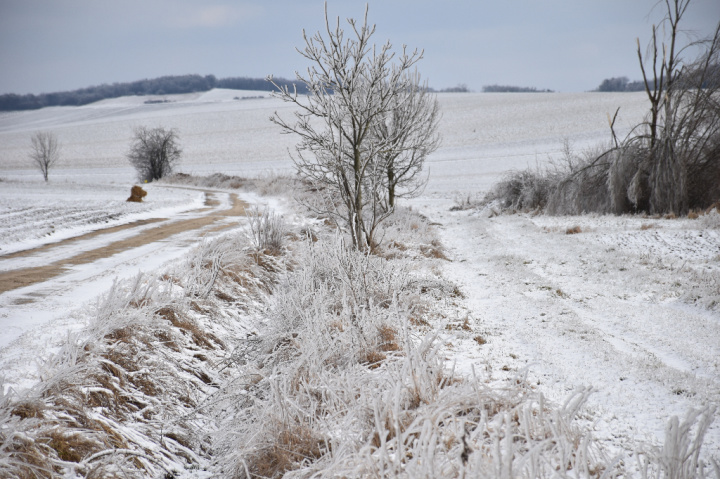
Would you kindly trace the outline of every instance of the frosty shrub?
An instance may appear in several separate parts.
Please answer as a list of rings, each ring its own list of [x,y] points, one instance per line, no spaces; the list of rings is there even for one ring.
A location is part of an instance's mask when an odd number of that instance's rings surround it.
[[[716,208],[712,208],[704,214],[699,217],[700,224],[705,228],[720,229],[720,212]]]
[[[440,240],[435,229],[430,223],[428,218],[408,207],[396,207],[392,215],[378,227],[377,237],[383,240],[373,249],[373,253],[389,259],[398,258],[411,258],[416,260],[422,257],[448,260],[445,249]]]
[[[135,169],[139,180],[149,182],[160,179],[171,173],[176,164],[180,160],[182,151],[179,145],[179,137],[176,129],[166,129],[162,127],[150,128],[142,126],[135,129],[133,135],[133,141],[127,156],[128,160]]]
[[[546,206],[542,204],[543,194],[536,200],[535,192],[546,190],[535,185],[543,185],[544,174],[516,173],[498,185],[496,196],[502,200],[505,208],[526,210],[544,206],[549,214],[575,214],[585,212],[613,213],[618,214],[640,212],[655,214],[683,216],[690,211],[705,209],[720,199],[720,184],[717,180],[720,174],[720,101],[720,22],[708,38],[682,44],[683,19],[693,0],[667,0],[664,4],[665,15],[652,29],[652,34],[645,54],[638,39],[637,53],[650,108],[644,121],[634,127],[624,139],[618,138],[614,129],[617,113],[610,123],[612,146],[585,158],[576,165],[568,164],[551,184]],[[687,58],[690,51],[699,52],[696,58]]]
[[[276,253],[282,251],[286,231],[284,220],[281,216],[273,212],[267,207],[261,210],[257,207],[253,207],[247,215],[249,234],[251,241],[258,250]]]
[[[530,211],[544,208],[547,203],[550,192],[550,182],[546,175],[538,171],[527,170],[508,172],[500,182],[496,184],[490,193],[485,197],[484,202],[488,203],[496,200],[504,210],[517,211]]]
[[[637,155],[641,153],[634,147],[611,149],[600,147],[577,153],[565,142],[561,159],[550,162],[547,167],[511,172],[490,191],[481,202],[481,207],[495,202],[504,211],[517,212],[540,211],[554,215],[573,215],[587,213],[614,213],[619,214],[643,210],[647,203],[642,203],[640,185],[633,182],[633,173],[637,167]]]
[[[252,185],[251,181],[242,177],[226,175],[222,173],[216,173],[206,176],[196,176],[183,173],[176,173],[163,178],[163,182],[171,184],[178,184],[212,188],[235,189],[247,186]]]

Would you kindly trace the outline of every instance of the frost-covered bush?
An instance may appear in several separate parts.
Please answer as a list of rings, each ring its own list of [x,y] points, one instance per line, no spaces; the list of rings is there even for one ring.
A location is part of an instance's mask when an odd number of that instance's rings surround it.
[[[660,154],[638,141],[628,141],[615,147],[603,146],[578,154],[574,153],[566,145],[564,157],[561,162],[553,162],[546,168],[509,172],[485,197],[479,206],[497,203],[504,211],[542,211],[554,215],[567,215],[587,213],[620,214],[644,212],[649,213],[685,213],[690,210],[704,210],[720,200],[720,184],[716,180],[720,172],[720,163],[716,161],[720,147],[720,139],[713,138],[695,157],[682,158],[682,192],[670,193],[656,185],[658,173],[652,174],[648,165],[651,156]],[[669,198],[677,193],[684,198],[674,202],[685,205],[681,210],[675,211],[669,206],[661,206],[672,202]]]
[[[544,169],[540,168],[509,172],[484,198],[480,205],[497,204],[503,211],[540,211],[555,215],[573,215],[593,212],[598,213],[623,213],[642,209],[644,204],[639,187],[635,188],[632,174],[635,170],[637,150],[633,148],[612,150],[598,148],[575,154],[566,142],[563,157],[560,161],[553,161]]]
[[[178,184],[212,188],[235,189],[247,186],[252,185],[251,180],[242,177],[226,175],[222,173],[216,173],[206,176],[196,176],[183,173],[176,173],[171,175],[164,177],[162,181],[169,184]]]
[[[497,202],[503,210],[518,211],[525,211],[542,210],[547,204],[552,185],[547,174],[542,171],[527,170],[508,172],[502,180],[495,185],[490,193],[484,198],[484,203]]]
[[[701,225],[705,228],[720,229],[720,211],[716,208],[712,208],[704,214],[698,218]]]
[[[265,250],[276,253],[282,250],[284,244],[284,240],[286,229],[284,219],[279,215],[275,213],[268,208],[261,210],[256,207],[247,212],[249,235],[254,246],[259,250]]]

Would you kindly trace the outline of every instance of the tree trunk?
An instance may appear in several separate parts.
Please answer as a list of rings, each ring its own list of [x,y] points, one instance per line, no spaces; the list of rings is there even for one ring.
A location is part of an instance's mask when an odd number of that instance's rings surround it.
[[[387,168],[388,190],[388,205],[391,210],[395,207],[395,178],[393,165],[392,164]]]
[[[353,166],[355,179],[354,188],[355,188],[354,209],[355,209],[354,216],[354,223],[353,241],[359,250],[365,250],[365,242],[363,222],[362,216],[363,202],[362,184],[363,180],[362,175],[362,162],[360,150],[356,148],[354,150],[354,162]]]

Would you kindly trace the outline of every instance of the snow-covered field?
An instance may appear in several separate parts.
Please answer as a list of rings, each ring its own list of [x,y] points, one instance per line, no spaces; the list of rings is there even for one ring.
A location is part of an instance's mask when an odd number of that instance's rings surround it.
[[[630,452],[643,442],[662,444],[669,417],[720,403],[720,218],[714,213],[692,219],[588,216],[552,217],[525,215],[496,216],[487,210],[450,211],[456,200],[485,191],[507,170],[538,166],[560,155],[565,140],[578,151],[608,141],[608,119],[620,107],[616,131],[621,135],[642,118],[647,104],[642,94],[441,94],[443,146],[426,163],[429,182],[423,196],[409,203],[433,223],[451,261],[442,261],[435,267],[465,295],[450,323],[469,318],[464,327],[443,329],[441,355],[462,374],[484,371],[490,384],[499,385],[517,375],[527,374],[531,385],[557,404],[581,387],[594,387],[585,416],[595,435],[614,453]],[[144,98],[122,98],[76,108],[53,108],[30,112],[0,113],[0,273],[52,264],[153,229],[154,223],[182,221],[228,209],[232,204],[231,192],[151,184],[144,204],[125,203],[135,175],[124,159],[135,125],[177,127],[184,153],[179,171],[199,175],[218,172],[245,177],[292,171],[287,151],[296,139],[281,135],[267,119],[275,111],[288,117],[292,111],[265,93],[215,90],[209,93],[168,97],[169,103],[143,104]],[[37,284],[0,292],[0,367],[5,389],[29,387],[42,376],[35,364],[61,348],[66,335],[85,326],[84,309],[111,286],[113,280],[168,266],[184,257],[200,238],[218,235],[219,226],[240,226],[243,220],[231,218],[100,259],[64,267],[63,272]],[[51,172],[49,185],[26,163],[30,135],[39,128],[56,132],[62,145],[62,164]],[[704,457],[720,460],[720,421],[713,423],[705,438]],[[291,209],[281,201],[239,192],[248,203],[265,202],[290,216]],[[61,242],[89,232],[141,222],[137,226],[66,243]],[[23,256],[20,251],[57,243]],[[577,226],[579,233],[565,234]]]

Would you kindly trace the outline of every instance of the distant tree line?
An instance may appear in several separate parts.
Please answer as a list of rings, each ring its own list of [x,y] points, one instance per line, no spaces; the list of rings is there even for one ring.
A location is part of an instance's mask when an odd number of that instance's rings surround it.
[[[71,91],[39,94],[39,95],[28,94],[24,95],[12,94],[0,95],[0,111],[30,110],[53,106],[77,106],[89,104],[105,99],[126,96],[162,95],[177,94],[208,91],[214,88],[273,91],[275,87],[265,79],[237,77],[218,79],[213,75],[183,75],[179,76],[165,76],[153,79],[147,79],[125,83],[104,84]],[[275,77],[275,83],[292,87],[293,81]],[[297,87],[299,93],[307,93],[304,85],[298,83]]]
[[[482,91],[488,93],[508,92],[517,93],[529,93],[550,92],[554,91],[549,89],[539,90],[533,87],[522,87],[507,85],[487,85],[482,87]]]
[[[710,63],[703,70],[697,69],[693,70],[685,69],[679,77],[676,83],[679,88],[688,89],[688,88],[717,89],[720,85],[720,64]],[[641,80],[635,81],[630,81],[626,76],[604,79],[595,91],[600,92],[634,92],[645,91],[645,82]],[[702,78],[697,77],[702,73]]]
[[[432,88],[427,88],[428,92],[455,93],[466,93],[470,92],[466,84],[458,84],[458,85],[454,87],[450,87],[438,90],[436,90]]]
[[[645,85],[643,81],[629,81],[628,77],[622,76],[624,77],[616,77],[605,79],[602,82],[595,91],[600,92],[630,92],[645,91]]]

